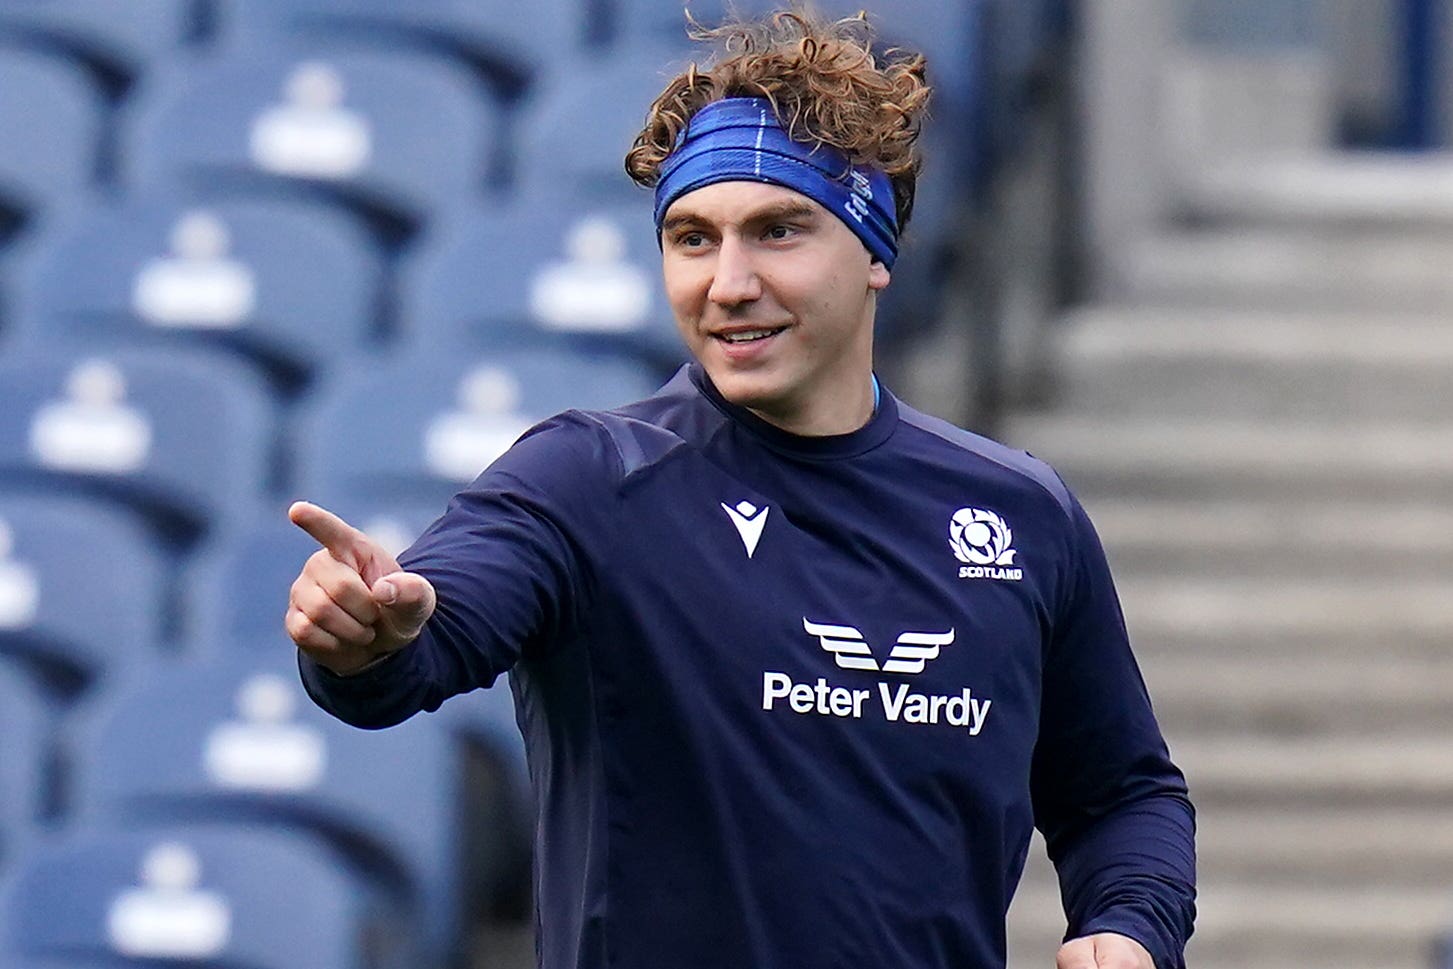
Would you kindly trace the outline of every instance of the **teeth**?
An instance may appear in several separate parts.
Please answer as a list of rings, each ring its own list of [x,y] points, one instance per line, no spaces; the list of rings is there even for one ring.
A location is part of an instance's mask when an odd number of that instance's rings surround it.
[[[741,343],[754,341],[774,334],[779,331],[776,329],[763,329],[761,330],[745,331],[736,333],[724,334],[721,337],[729,343]]]

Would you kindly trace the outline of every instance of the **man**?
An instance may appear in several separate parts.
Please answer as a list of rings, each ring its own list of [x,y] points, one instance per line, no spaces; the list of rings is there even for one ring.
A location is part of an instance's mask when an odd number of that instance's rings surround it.
[[[327,710],[357,726],[384,727],[509,672],[537,797],[536,892],[543,968],[1003,967],[1006,911],[1037,824],[1059,871],[1069,926],[1058,969],[1180,968],[1194,912],[1193,815],[1182,776],[1169,759],[1130,649],[1103,553],[1085,513],[1052,470],[1030,457],[913,411],[878,385],[871,368],[875,296],[888,285],[918,166],[913,142],[927,95],[921,57],[878,64],[855,24],[791,14],[708,33],[730,52],[709,71],[688,70],[661,94],[627,163],[633,178],[655,187],[666,294],[694,360],[653,398],[605,413],[568,412],[536,427],[462,493],[399,562],[323,508],[299,502],[290,516],[322,544],[294,585],[286,621],[309,693]]]

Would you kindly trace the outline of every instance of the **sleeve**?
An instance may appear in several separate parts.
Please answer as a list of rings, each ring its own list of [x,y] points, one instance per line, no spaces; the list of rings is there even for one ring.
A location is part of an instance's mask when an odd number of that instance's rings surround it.
[[[394,725],[421,711],[435,711],[450,696],[490,685],[522,657],[571,638],[581,628],[595,590],[595,572],[590,566],[593,548],[608,547],[611,517],[607,510],[620,462],[607,434],[585,415],[571,412],[537,426],[448,504],[447,509],[399,559],[401,567],[427,577],[437,591],[437,608],[417,640],[378,664],[352,676],[337,676],[299,652],[300,673],[307,693],[324,710],[352,725],[372,729]]]
[[[1184,969],[1184,951],[1195,917],[1195,816],[1183,775],[1170,758],[1130,645],[1103,548],[1083,508],[1071,497],[1071,560],[1044,669],[1040,731],[1030,777],[1036,824],[1044,834],[1059,879],[1068,925],[1066,940],[1109,931],[1134,938],[1147,948],[1158,969]]]

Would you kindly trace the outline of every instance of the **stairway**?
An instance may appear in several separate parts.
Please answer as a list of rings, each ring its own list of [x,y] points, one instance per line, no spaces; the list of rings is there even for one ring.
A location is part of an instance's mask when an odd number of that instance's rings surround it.
[[[1453,222],[1428,225],[1429,209],[1380,208],[1368,195],[1366,166],[1347,166],[1356,212],[1289,199],[1255,210],[1225,184],[1205,204],[1222,206],[1200,228],[1174,229],[1126,252],[1121,297],[1071,313],[1060,334],[1060,392],[1053,406],[1014,417],[999,437],[1054,464],[1080,496],[1105,541],[1141,664],[1173,753],[1186,772],[1200,816],[1200,916],[1187,958],[1192,969],[1432,969],[1434,939],[1453,928]],[[1051,968],[1064,921],[1041,843],[1010,914],[1011,969]],[[1324,163],[1314,190],[1335,199],[1336,164]]]

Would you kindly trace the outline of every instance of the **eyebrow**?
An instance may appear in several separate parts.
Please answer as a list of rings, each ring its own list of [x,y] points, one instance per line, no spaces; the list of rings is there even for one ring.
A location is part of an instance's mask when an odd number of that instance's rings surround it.
[[[789,200],[766,205],[750,213],[743,223],[758,223],[790,218],[798,218],[817,215],[817,206],[805,201]],[[689,210],[667,217],[662,224],[662,232],[668,232],[689,225],[703,225],[710,221]]]

